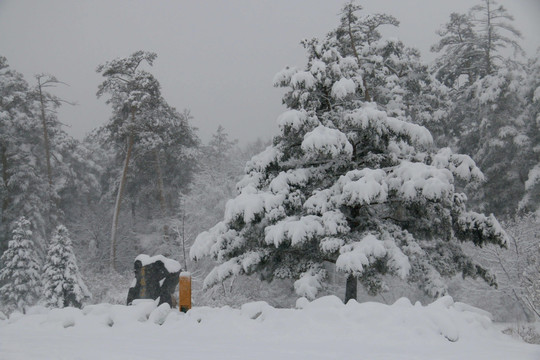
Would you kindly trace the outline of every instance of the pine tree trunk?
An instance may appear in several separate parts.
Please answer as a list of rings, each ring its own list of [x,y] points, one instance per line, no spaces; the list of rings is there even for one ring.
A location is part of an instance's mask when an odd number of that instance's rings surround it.
[[[157,150],[154,150],[155,161],[156,169],[156,174],[158,178],[158,189],[160,205],[160,208],[163,216],[167,216],[167,208],[165,199],[164,194],[164,188],[162,172],[160,163],[159,154]]]
[[[40,78],[38,78],[38,86],[40,105],[42,126],[43,128],[43,136],[45,152],[47,174],[48,184],[48,199],[49,203],[47,207],[47,214],[48,226],[45,227],[46,240],[46,244],[50,236],[49,230],[53,227],[52,223],[53,223],[52,215],[53,209],[52,203],[56,201],[53,197],[53,187],[52,172],[50,150],[50,144],[47,125],[45,110],[45,103],[42,90],[42,86]]]
[[[492,35],[491,20],[490,1],[488,0],[486,2],[487,15],[486,13],[487,19],[487,28],[488,42],[486,48],[486,75],[490,75],[491,73],[491,57],[490,52],[492,44]]]
[[[116,271],[116,244],[117,232],[118,220],[123,191],[124,189],[127,176],[128,167],[134,141],[132,132],[129,134],[128,140],[126,156],[123,169],[116,200],[113,217],[111,235],[110,265],[112,271]]]
[[[354,42],[354,36],[353,36],[351,24],[352,20],[352,12],[348,12],[348,33],[350,40],[352,49],[355,56],[357,60],[358,66],[361,67],[361,61]],[[370,97],[367,85],[365,78],[365,75],[362,75],[362,80],[364,88],[364,100],[368,102],[371,102],[371,97]]]
[[[162,173],[159,155],[158,149],[154,150],[156,170],[156,174],[158,178],[158,189],[161,214],[164,219],[167,215],[167,206],[164,194],[164,186]],[[168,237],[168,232],[169,232],[167,224],[164,224],[163,229],[163,233],[164,237]]]
[[[50,157],[50,145],[47,126],[46,119],[45,111],[45,107],[41,83],[38,79],[38,86],[40,101],[41,112],[41,116],[43,131],[44,144],[45,150],[46,160],[47,172],[49,187],[50,195],[52,195],[52,188],[53,184],[52,179],[52,171]]]
[[[351,274],[349,274],[346,281],[345,301],[345,305],[351,299],[357,300],[357,278]]]

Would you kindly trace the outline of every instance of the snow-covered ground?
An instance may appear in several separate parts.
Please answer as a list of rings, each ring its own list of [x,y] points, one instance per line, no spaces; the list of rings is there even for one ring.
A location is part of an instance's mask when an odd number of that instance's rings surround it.
[[[492,360],[501,359],[540,360],[540,346],[527,344],[504,334],[491,321],[488,313],[461,303],[456,303],[448,296],[426,306],[419,304],[412,305],[407,299],[401,299],[392,305],[350,302],[345,306],[337,297],[327,296],[311,302],[303,298],[297,300],[297,309],[276,309],[263,302],[244,304],[241,309],[197,307],[184,314],[165,305],[157,307],[153,301],[141,301],[130,307],[106,304],[87,306],[82,310],[71,308],[49,310],[35,307],[27,315],[15,314],[8,320],[0,320],[0,360],[26,359],[229,359],[368,359],[372,360],[389,359],[457,359]]]

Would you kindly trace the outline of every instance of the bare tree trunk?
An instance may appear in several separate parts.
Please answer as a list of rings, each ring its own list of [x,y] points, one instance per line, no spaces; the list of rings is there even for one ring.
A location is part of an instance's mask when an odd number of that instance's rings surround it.
[[[156,168],[156,172],[158,179],[158,189],[160,205],[160,208],[163,216],[167,215],[167,207],[164,195],[164,188],[163,179],[160,161],[159,154],[157,150],[154,150],[155,162]]]
[[[186,252],[185,235],[185,200],[183,200],[182,211],[182,246],[184,263],[185,267],[185,271],[188,271],[187,260]]]
[[[43,128],[43,136],[45,152],[47,173],[48,183],[48,199],[47,214],[48,226],[45,227],[46,241],[46,245],[50,234],[49,230],[52,226],[52,215],[53,207],[52,205],[55,200],[53,197],[53,185],[52,172],[50,150],[50,144],[47,125],[45,109],[45,101],[43,96],[41,79],[42,78],[38,77],[38,88],[40,104],[42,126]]]
[[[491,73],[491,56],[490,52],[492,44],[492,35],[491,20],[490,1],[486,0],[486,4],[487,14],[486,13],[487,21],[487,27],[488,43],[486,49],[486,75],[490,75]]]
[[[40,102],[41,114],[41,118],[42,122],[44,143],[46,158],[47,173],[50,193],[52,194],[52,188],[53,184],[52,179],[52,171],[50,157],[50,145],[47,126],[45,110],[45,103],[42,91],[42,86],[40,77],[38,80],[38,87]]]
[[[128,167],[134,141],[132,132],[128,138],[127,150],[123,169],[116,200],[113,217],[111,235],[111,241],[110,264],[111,270],[116,271],[116,243],[117,233],[118,219],[122,197],[123,192],[127,176]],[[134,117],[134,112],[132,114]]]
[[[351,274],[350,273],[347,277],[346,283],[345,300],[344,302],[346,303],[350,300],[352,299],[357,300],[357,278]]]
[[[156,173],[158,178],[158,189],[161,213],[163,218],[164,218],[168,215],[166,200],[165,201],[163,179],[160,161],[158,149],[155,149],[154,152],[156,169]],[[164,237],[169,237],[169,232],[167,224],[163,224],[163,233]]]

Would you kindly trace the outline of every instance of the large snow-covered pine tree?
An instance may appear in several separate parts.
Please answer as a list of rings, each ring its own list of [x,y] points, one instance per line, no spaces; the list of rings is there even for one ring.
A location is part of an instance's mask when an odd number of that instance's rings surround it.
[[[275,85],[289,88],[283,100],[290,109],[277,119],[279,131],[271,146],[247,163],[245,177],[237,184],[239,195],[227,203],[223,221],[198,236],[190,251],[191,257],[213,256],[219,263],[204,280],[207,288],[233,275],[259,273],[264,279],[283,278],[296,278],[295,289],[299,295],[313,298],[324,285],[328,262],[347,275],[346,301],[356,297],[357,278],[372,295],[385,289],[384,275],[395,275],[417,284],[429,295],[438,296],[447,292],[443,278],[460,273],[464,276],[481,277],[492,285],[495,281],[486,270],[471,260],[462,250],[461,242],[470,241],[477,245],[492,243],[504,246],[507,237],[495,217],[466,210],[466,195],[457,191],[455,181],[466,183],[483,180],[483,175],[469,156],[454,153],[448,148],[437,150],[433,148],[431,134],[426,128],[389,116],[374,103],[365,101],[363,74],[354,56],[343,55],[331,42],[307,42],[308,62],[306,70],[286,68],[275,76]]]
[[[43,271],[44,291],[43,296],[48,306],[62,308],[68,306],[81,307],[83,300],[89,296],[89,292],[84,283],[79,272],[68,231],[63,225],[59,225],[56,229],[49,245],[46,260]]]
[[[27,306],[33,305],[39,297],[40,289],[40,269],[32,238],[31,224],[26,218],[22,217],[15,221],[12,239],[8,242],[8,247],[0,259],[0,284],[4,284],[0,288],[0,298],[4,306],[11,310],[17,310],[24,313]]]

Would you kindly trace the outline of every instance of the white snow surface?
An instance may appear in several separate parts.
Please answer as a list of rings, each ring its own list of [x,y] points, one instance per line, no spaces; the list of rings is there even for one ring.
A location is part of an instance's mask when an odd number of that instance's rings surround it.
[[[133,306],[103,304],[87,306],[81,310],[73,308],[55,309],[33,308],[25,315],[16,313],[6,320],[0,320],[0,358],[5,360],[96,359],[134,360],[179,358],[184,359],[255,359],[260,360],[273,359],[326,359],[429,360],[433,359],[488,360],[505,360],[509,359],[540,360],[540,346],[527,344],[502,333],[500,325],[492,323],[488,313],[465,304],[454,302],[451,297],[444,297],[426,306],[401,298],[392,305],[371,302],[359,303],[351,300],[346,306],[336,296],[326,296],[311,302],[305,298],[298,299],[295,309],[276,309],[264,302],[254,302],[243,305],[240,309],[195,307],[185,314],[151,300],[136,301]]]
[[[181,271],[181,265],[178,261],[164,257],[163,255],[158,255],[150,257],[149,255],[143,254],[139,254],[135,259],[135,261],[140,260],[143,266],[145,266],[154,263],[158,261],[162,261],[165,267],[169,273],[173,273]]]

